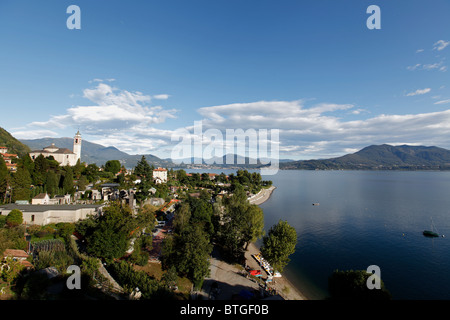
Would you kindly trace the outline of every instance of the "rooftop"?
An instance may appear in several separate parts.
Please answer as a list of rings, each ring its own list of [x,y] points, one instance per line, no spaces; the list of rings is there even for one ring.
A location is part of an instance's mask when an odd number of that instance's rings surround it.
[[[4,209],[9,210],[17,209],[23,212],[35,212],[56,211],[60,210],[65,211],[69,211],[82,209],[97,208],[101,207],[104,205],[88,204],[66,205],[40,205],[20,204],[3,204],[5,205],[0,205],[0,209]]]
[[[45,199],[46,196],[48,196],[47,193],[41,193],[37,195],[32,199]]]
[[[7,256],[12,257],[22,257],[27,258],[28,256],[28,255],[24,250],[10,249],[6,249],[3,254],[6,258]]]

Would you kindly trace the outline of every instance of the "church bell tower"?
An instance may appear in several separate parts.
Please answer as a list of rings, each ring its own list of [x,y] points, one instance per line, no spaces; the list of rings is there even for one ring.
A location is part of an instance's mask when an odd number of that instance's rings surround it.
[[[82,141],[80,132],[78,130],[74,138],[73,151],[76,155],[76,161],[78,161],[78,159],[81,159],[81,141]]]

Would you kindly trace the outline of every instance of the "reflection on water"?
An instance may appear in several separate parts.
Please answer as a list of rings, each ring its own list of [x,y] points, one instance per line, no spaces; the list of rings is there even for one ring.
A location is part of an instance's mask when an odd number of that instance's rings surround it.
[[[310,298],[317,299],[326,297],[328,276],[336,269],[364,269],[373,264],[380,266],[382,280],[395,299],[450,299],[450,278],[445,276],[450,267],[450,241],[446,238],[431,239],[423,237],[422,230],[429,229],[431,215],[441,234],[450,234],[450,172],[326,171],[281,171],[275,176],[263,177],[272,180],[277,188],[268,201],[261,205],[265,214],[266,230],[280,219],[286,220],[297,229],[298,243],[296,252],[291,257],[291,261],[286,270],[287,274]],[[314,207],[312,203],[321,203]]]

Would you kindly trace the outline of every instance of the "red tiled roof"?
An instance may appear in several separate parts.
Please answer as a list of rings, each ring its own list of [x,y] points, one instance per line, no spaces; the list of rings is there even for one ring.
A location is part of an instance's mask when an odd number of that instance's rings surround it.
[[[28,254],[23,250],[10,249],[6,249],[3,254],[5,257],[10,256],[10,257],[27,258],[28,256]]]
[[[2,153],[3,156],[6,157],[17,157],[17,154]]]

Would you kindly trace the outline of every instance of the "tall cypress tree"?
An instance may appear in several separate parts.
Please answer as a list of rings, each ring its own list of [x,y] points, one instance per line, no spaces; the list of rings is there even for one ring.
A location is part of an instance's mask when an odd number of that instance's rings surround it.
[[[30,200],[31,190],[30,188],[31,184],[31,176],[27,168],[23,165],[19,165],[15,174],[13,178],[13,201],[20,200]]]
[[[74,191],[73,172],[72,168],[70,166],[66,166],[65,171],[66,171],[64,177],[63,186],[63,190],[65,194],[72,194],[73,196]]]
[[[45,184],[47,192],[51,198],[52,197],[55,195],[56,195],[58,186],[58,178],[55,172],[51,170],[50,169],[47,173],[46,178],[46,182]]]
[[[150,179],[152,176],[152,169],[148,163],[145,157],[146,156],[142,156],[140,161],[137,164],[134,170],[134,173],[142,178]]]
[[[8,184],[9,173],[5,162],[2,156],[0,156],[0,202],[4,201],[4,199],[6,195],[6,191]]]

